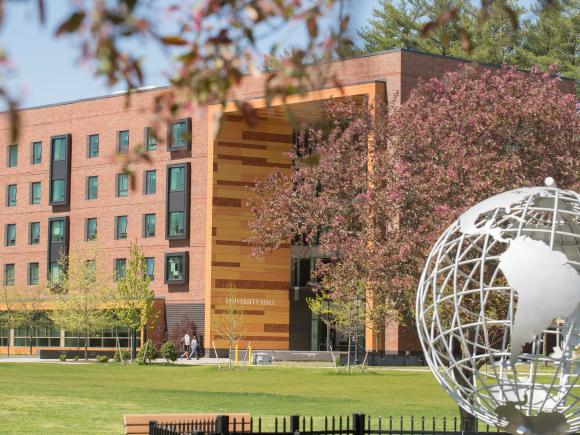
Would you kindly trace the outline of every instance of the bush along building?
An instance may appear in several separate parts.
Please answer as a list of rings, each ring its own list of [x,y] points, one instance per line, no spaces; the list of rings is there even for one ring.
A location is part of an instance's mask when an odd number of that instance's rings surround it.
[[[0,209],[0,231],[4,234],[0,249],[0,270],[4,286],[32,286],[59,273],[59,256],[75,246],[99,242],[99,260],[115,274],[122,274],[128,262],[130,243],[136,241],[142,247],[160,315],[144,334],[159,342],[186,318],[196,323],[197,333],[204,336],[205,348],[227,349],[228,345],[218,318],[230,312],[241,313],[241,348],[250,343],[254,349],[283,350],[345,350],[346,338],[328,328],[308,308],[310,272],[316,264],[311,252],[289,242],[263,258],[253,258],[246,243],[252,214],[247,204],[251,185],[274,169],[291,171],[291,161],[287,154],[296,139],[296,125],[321,120],[324,101],[345,96],[397,105],[406,99],[419,80],[439,76],[458,67],[462,60],[396,49],[382,53],[338,61],[329,65],[339,78],[341,89],[330,85],[268,105],[262,93],[265,75],[246,77],[239,92],[257,109],[258,120],[255,126],[247,125],[233,103],[227,104],[220,120],[221,106],[210,106],[181,113],[156,133],[166,139],[162,143],[152,134],[154,98],[164,89],[135,91],[127,108],[125,94],[80,100],[21,110],[21,133],[17,144],[9,142],[9,119],[6,113],[0,120],[0,151],[6,158],[0,162],[0,190],[6,197]],[[56,329],[44,315],[35,326],[0,327],[0,353],[5,353],[8,343],[18,354],[43,348],[77,348],[80,339],[73,332]],[[414,330],[391,322],[379,339],[367,337],[366,349],[405,355],[420,350]],[[133,169],[134,183],[114,157],[129,153],[142,143],[151,161],[138,160]],[[117,340],[111,328],[93,334],[89,344],[93,350],[114,348]],[[120,330],[120,346],[128,345],[128,332]]]

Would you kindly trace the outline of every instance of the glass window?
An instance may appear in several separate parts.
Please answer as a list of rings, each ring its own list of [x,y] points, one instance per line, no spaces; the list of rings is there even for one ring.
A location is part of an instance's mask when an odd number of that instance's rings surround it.
[[[16,167],[18,162],[18,145],[9,145],[8,150],[8,167]]]
[[[49,265],[49,279],[51,283],[51,284],[55,285],[59,283],[60,282],[61,274],[61,267],[60,263],[56,262],[51,262]]]
[[[175,236],[184,235],[184,212],[169,212],[169,227],[168,236]]]
[[[9,207],[16,206],[17,200],[17,185],[13,184],[7,186],[7,206]]]
[[[152,257],[147,257],[146,259],[145,257],[146,267],[146,273],[148,277],[149,275],[150,280],[153,280],[154,278],[154,271],[155,259]]]
[[[88,241],[95,240],[97,236],[97,219],[95,218],[87,218],[86,223],[86,240]]]
[[[148,238],[153,237],[155,236],[156,228],[156,215],[154,214],[147,214],[145,215],[144,224],[145,228],[144,229],[144,237]]]
[[[14,329],[14,346],[31,346],[54,347],[60,347],[60,329],[57,329],[53,323],[44,313],[39,313],[38,318],[35,319],[35,325],[32,329],[29,325],[24,324]]]
[[[187,120],[181,120],[171,124],[171,139],[170,148],[186,147],[187,143]]]
[[[40,242],[40,223],[38,222],[32,222],[31,224],[30,222],[29,233],[29,243],[32,245],[39,244]]]
[[[178,167],[173,167],[169,168],[169,178],[170,192],[184,191],[185,175],[185,166],[180,166]]]
[[[65,160],[66,156],[66,138],[62,137],[52,139],[52,160],[53,162]]]
[[[127,216],[117,216],[116,219],[116,231],[115,238],[118,240],[126,239],[127,237]]]
[[[125,130],[126,131],[119,131],[118,134],[118,153],[126,153],[128,152],[129,144],[129,131]]]
[[[145,194],[155,194],[156,192],[156,173],[155,169],[150,171],[146,171],[145,176]]]
[[[56,220],[50,222],[50,242],[53,243],[63,243],[64,241],[64,220]]]
[[[52,181],[51,202],[56,203],[60,202],[64,202],[65,198],[65,180],[63,179],[60,179]]]
[[[168,282],[175,281],[184,281],[184,256],[180,254],[180,255],[167,255],[166,273]]]
[[[146,130],[146,147],[147,151],[153,151],[157,149],[157,139],[151,127],[147,127]]]
[[[35,262],[33,263],[29,263],[28,268],[28,284],[31,285],[38,285],[39,281],[39,263]]]
[[[125,257],[120,259],[115,259],[115,278],[116,280],[124,278],[126,275],[126,261]]]
[[[6,246],[15,246],[16,242],[16,224],[7,224],[6,227],[6,238],[5,240]]]
[[[33,204],[40,204],[41,200],[41,183],[39,182],[34,182],[32,183],[31,184],[31,190],[30,203]]]
[[[89,158],[93,158],[98,157],[99,153],[99,137],[98,133],[93,135],[89,135],[88,138],[88,142],[87,157]]]
[[[42,160],[42,143],[40,142],[35,142],[33,143],[32,144],[32,151],[31,162],[33,165],[40,164]]]
[[[126,174],[117,174],[117,197],[123,197],[128,195],[128,175]]]
[[[98,195],[98,176],[91,176],[87,177],[87,187],[86,197],[88,200],[97,199]]]
[[[13,264],[5,264],[4,271],[4,284],[7,286],[12,286],[14,285],[15,265]]]

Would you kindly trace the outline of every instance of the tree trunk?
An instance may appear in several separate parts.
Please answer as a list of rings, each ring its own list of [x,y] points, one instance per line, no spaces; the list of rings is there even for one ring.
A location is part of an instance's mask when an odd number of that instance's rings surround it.
[[[130,331],[130,361],[133,362],[136,358],[137,353],[136,350],[136,330],[132,329]]]
[[[228,353],[229,359],[229,370],[233,369],[232,368],[232,340],[230,337],[229,344],[229,355]]]
[[[29,345],[29,354],[32,355],[32,346],[34,327],[33,328],[34,323],[32,321],[30,325]]]
[[[89,334],[87,329],[85,329],[84,344],[84,357],[85,361],[88,361],[88,346]]]
[[[349,334],[348,340],[348,344],[347,361],[347,371],[350,375],[351,370],[350,363],[351,345],[351,335]]]
[[[7,356],[10,357],[10,344],[11,340],[12,322],[10,315],[8,319],[7,329],[8,333],[7,342]]]

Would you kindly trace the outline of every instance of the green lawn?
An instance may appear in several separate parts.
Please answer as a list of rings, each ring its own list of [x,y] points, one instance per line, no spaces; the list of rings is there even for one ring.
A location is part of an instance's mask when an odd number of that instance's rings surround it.
[[[267,416],[296,414],[317,416],[330,415],[349,415],[355,412],[363,412],[372,416],[404,415],[455,416],[457,408],[435,381],[430,372],[390,371],[370,371],[362,375],[335,374],[334,370],[273,367],[230,372],[207,366],[123,366],[111,363],[103,364],[79,364],[1,363],[0,368],[0,433],[122,433],[122,415],[134,413],[214,412],[249,412],[253,415]]]

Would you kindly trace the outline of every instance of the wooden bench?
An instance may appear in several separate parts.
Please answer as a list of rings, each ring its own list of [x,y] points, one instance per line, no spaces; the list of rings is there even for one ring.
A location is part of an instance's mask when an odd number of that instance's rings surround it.
[[[124,418],[125,435],[145,435],[149,434],[149,422],[154,421],[161,423],[173,423],[193,421],[197,421],[214,422],[218,415],[229,415],[229,420],[230,430],[234,431],[234,419],[236,424],[235,431],[240,432],[250,431],[250,421],[251,417],[249,413],[222,413],[218,414],[147,414],[125,415]],[[244,428],[242,428],[242,419],[244,423]]]

